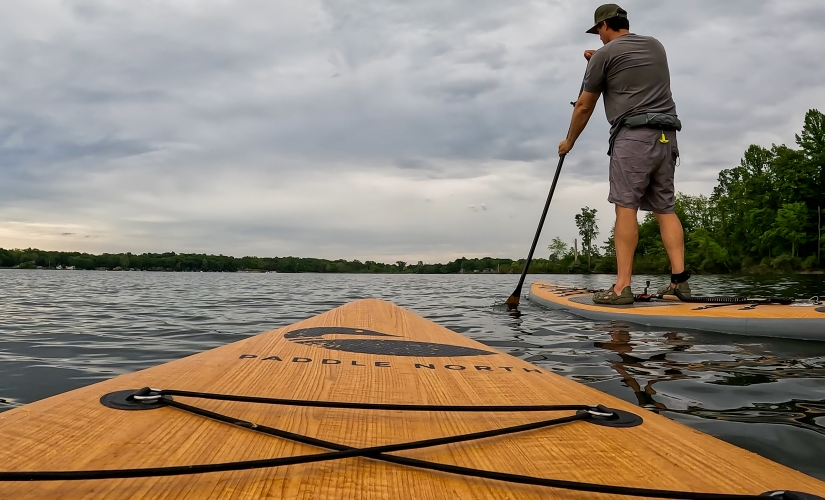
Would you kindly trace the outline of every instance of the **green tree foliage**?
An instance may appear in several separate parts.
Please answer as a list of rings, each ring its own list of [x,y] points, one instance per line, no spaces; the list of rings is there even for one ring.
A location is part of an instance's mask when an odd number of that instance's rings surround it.
[[[587,256],[588,264],[588,272],[591,268],[591,260],[594,255],[598,255],[594,244],[594,240],[599,233],[599,229],[596,222],[596,216],[597,210],[585,207],[581,209],[581,213],[575,215],[575,222],[582,240],[582,246],[583,254]]]
[[[804,203],[800,202],[784,204],[778,211],[771,230],[764,235],[764,239],[771,241],[779,241],[781,246],[782,243],[790,243],[791,251],[790,257],[796,257],[796,248],[800,245],[806,242],[808,236],[805,230],[808,218],[807,209]]]
[[[821,205],[825,196],[825,115],[814,109],[806,113],[802,132],[795,137],[801,153],[803,167],[806,173],[812,176],[814,181],[812,190],[813,200],[804,200],[809,208],[813,207],[810,201],[814,201]]]
[[[722,171],[719,176],[719,184],[714,191],[709,209],[718,220],[711,219],[710,231],[712,236],[727,251],[730,265],[744,269],[760,270],[756,263],[782,261],[784,269],[801,268],[803,262],[812,263],[811,257],[816,256],[818,248],[817,211],[825,199],[825,185],[823,179],[825,168],[825,116],[816,109],[807,112],[802,131],[796,137],[797,149],[773,145],[770,150],[754,145],[749,148],[739,166]]]
[[[436,274],[465,272],[473,273],[520,272],[524,262],[489,257],[470,259],[463,257],[444,264],[425,264],[421,261],[410,265],[403,261],[388,264],[371,261],[362,262],[358,260],[353,261],[290,257],[261,258],[252,256],[239,258],[221,255],[161,253],[149,253],[137,255],[129,253],[96,255],[76,252],[46,252],[35,249],[14,249],[8,250],[0,248],[0,267],[26,269],[49,265],[53,268],[72,266],[79,270],[114,269],[145,271],[191,272],[263,272],[272,271],[282,273],[418,273]],[[531,266],[531,272],[543,273],[549,271],[548,260],[536,259]]]
[[[616,257],[615,240],[615,228],[611,228],[610,234],[608,238],[604,243],[603,249],[605,257],[614,258]]]
[[[569,248],[567,244],[562,241],[559,237],[555,237],[552,241],[548,248],[550,251],[550,261],[560,261],[569,252]]]

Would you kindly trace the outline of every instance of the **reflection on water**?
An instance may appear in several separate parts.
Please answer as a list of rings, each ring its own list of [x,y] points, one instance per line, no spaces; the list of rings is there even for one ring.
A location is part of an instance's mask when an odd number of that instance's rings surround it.
[[[660,366],[667,362],[665,353],[654,355],[646,359],[638,357],[632,354],[631,335],[629,331],[616,330],[608,332],[612,340],[604,342],[594,342],[594,346],[614,352],[619,356],[619,360],[608,360],[609,366],[619,374],[623,383],[634,391],[639,405],[650,410],[664,410],[668,408],[662,403],[656,401],[653,396],[657,394],[653,387],[657,381],[672,379],[676,377],[685,378],[680,370],[670,368],[663,370],[662,376],[651,377],[653,371],[646,367],[645,363],[655,363]],[[636,377],[642,375],[649,377],[643,388]],[[691,346],[678,344],[674,346],[674,350],[683,350]],[[669,333],[667,339],[678,339],[677,334]]]
[[[821,385],[825,385],[825,358],[803,360],[783,359],[773,355],[754,355],[742,349],[729,353],[735,360],[678,361],[680,357],[669,353],[685,353],[698,354],[698,350],[691,353],[695,346],[678,333],[670,332],[663,334],[661,346],[667,346],[669,352],[662,352],[645,357],[634,355],[631,332],[625,329],[606,329],[611,339],[603,342],[593,342],[595,347],[614,352],[620,359],[607,361],[610,367],[620,376],[623,383],[633,391],[639,406],[655,412],[671,411],[703,418],[740,422],[763,423],[780,423],[797,426],[825,436],[825,423],[821,420],[825,415],[825,400],[791,400],[774,403],[752,403],[747,406],[714,410],[695,405],[689,405],[685,408],[668,408],[665,403],[656,399],[657,393],[653,386],[668,381],[705,378],[704,383],[726,386],[746,387],[762,384],[775,383],[783,379],[821,379]],[[707,380],[704,374],[709,374],[716,379]],[[702,357],[712,357],[706,349]]]
[[[353,300],[368,297],[383,298],[481,342],[825,480],[825,463],[820,459],[825,446],[825,343],[737,336],[691,331],[672,331],[613,322],[585,320],[566,312],[546,310],[523,299],[518,313],[492,306],[508,297],[518,279],[515,275],[392,276],[177,273],[68,272],[0,270],[0,411],[112,377],[163,363],[301,320]],[[690,281],[696,294],[780,295],[801,298],[825,294],[824,276],[745,278],[697,276]],[[611,276],[537,276],[531,278],[594,288],[611,285]],[[659,277],[638,277],[636,284],[650,278],[658,286]]]

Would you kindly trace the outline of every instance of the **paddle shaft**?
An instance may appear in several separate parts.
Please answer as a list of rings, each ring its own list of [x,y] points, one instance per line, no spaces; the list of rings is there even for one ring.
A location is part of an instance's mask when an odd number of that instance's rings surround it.
[[[522,288],[536,247],[540,236],[547,213],[557,184],[566,154],[560,155],[559,160],[555,174],[547,200],[525,265],[516,288],[512,295],[505,302],[509,309],[513,309],[519,305]],[[579,96],[580,97],[584,90],[585,82],[582,80]],[[575,107],[576,102],[569,103]],[[571,130],[568,129],[568,136]]]
[[[566,155],[560,155],[557,167],[554,177],[538,227],[523,270],[516,288],[512,295],[508,298],[507,303],[509,305],[517,306],[519,302],[523,285],[537,245],[549,208],[552,199],[557,185],[563,163]]]

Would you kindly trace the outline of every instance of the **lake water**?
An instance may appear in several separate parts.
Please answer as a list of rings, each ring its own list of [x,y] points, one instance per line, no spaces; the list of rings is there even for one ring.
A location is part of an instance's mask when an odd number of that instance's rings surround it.
[[[0,270],[0,411],[100,381],[186,356],[305,319],[353,300],[369,297],[384,298],[464,335],[648,409],[824,480],[825,470],[825,342],[809,342],[651,328],[585,320],[566,313],[550,311],[523,300],[519,317],[493,305],[509,296],[518,280],[517,275],[366,275],[112,272]],[[754,277],[696,276],[690,281],[695,294],[781,295],[802,298],[825,294],[825,277],[820,276]],[[610,276],[536,276],[527,279],[604,288],[612,283]],[[637,277],[634,286],[640,292],[646,277]],[[647,277],[659,286],[663,277]]]

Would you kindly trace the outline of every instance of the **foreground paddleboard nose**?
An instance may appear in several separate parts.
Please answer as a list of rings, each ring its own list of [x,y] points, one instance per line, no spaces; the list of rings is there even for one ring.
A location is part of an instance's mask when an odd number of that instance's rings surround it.
[[[386,301],[360,300],[286,327],[152,368],[111,379],[0,414],[0,472],[161,470],[177,467],[184,474],[168,477],[2,482],[0,498],[110,499],[115,498],[213,499],[224,498],[407,498],[466,499],[491,498],[605,498],[603,493],[559,489],[584,484],[625,488],[625,496],[646,489],[757,495],[786,488],[825,496],[825,483],[462,336]],[[381,457],[355,456],[312,462],[294,462],[295,457],[432,440],[526,425],[531,429],[515,433],[393,452]],[[237,470],[216,465],[274,460],[283,465]],[[557,425],[530,427],[540,420],[568,419]],[[455,407],[496,407],[482,411],[454,411]],[[261,399],[281,399],[280,404],[266,404]],[[434,464],[435,470],[423,468],[422,462]],[[211,465],[214,471],[193,473]]]

